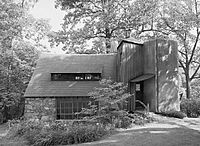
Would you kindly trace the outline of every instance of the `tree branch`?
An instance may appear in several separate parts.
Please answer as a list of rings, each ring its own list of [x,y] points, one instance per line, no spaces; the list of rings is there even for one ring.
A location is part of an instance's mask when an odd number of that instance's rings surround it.
[[[186,71],[186,68],[181,60],[179,60],[179,62],[184,71]]]
[[[194,78],[199,70],[200,68],[200,63],[191,77],[190,80],[194,79]]]
[[[192,49],[192,52],[188,63],[191,63],[192,60],[195,53],[195,52],[199,38],[200,33],[199,32],[197,32],[197,36],[195,40],[195,43]],[[197,30],[198,31],[198,30]]]

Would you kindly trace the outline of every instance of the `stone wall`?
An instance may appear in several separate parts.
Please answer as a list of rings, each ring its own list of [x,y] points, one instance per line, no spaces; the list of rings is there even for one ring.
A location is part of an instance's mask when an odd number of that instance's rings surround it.
[[[42,98],[41,97],[39,98],[25,98],[25,112],[24,114],[25,118],[30,119],[37,119],[45,121],[53,120],[56,119],[56,102],[55,98],[50,98],[46,97]]]

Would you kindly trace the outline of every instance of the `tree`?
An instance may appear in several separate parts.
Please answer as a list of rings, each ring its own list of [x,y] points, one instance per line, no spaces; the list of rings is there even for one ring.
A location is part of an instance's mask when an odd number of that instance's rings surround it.
[[[169,34],[174,35],[179,44],[179,61],[180,65],[183,69],[185,77],[186,83],[186,94],[187,98],[190,98],[190,85],[191,81],[195,79],[200,77],[199,75],[200,63],[200,48],[199,44],[200,28],[200,5],[199,1],[195,0],[182,0],[180,1],[169,1],[165,3],[166,8],[165,6],[164,12],[161,18],[162,22],[161,26],[163,30],[167,31]]]
[[[0,39],[0,81],[1,79],[0,86],[0,106],[1,112],[3,112],[7,119],[10,119],[21,116],[23,110],[21,104],[23,100],[23,94],[29,81],[36,63],[38,56],[38,52],[36,48],[40,44],[40,40],[45,37],[50,28],[46,21],[40,20],[35,19],[29,15],[27,15],[27,10],[22,7],[21,3],[17,3],[13,1],[9,1],[3,0],[5,1],[0,1],[0,30],[1,34]],[[18,109],[21,109],[19,113]]]
[[[138,0],[134,1],[128,0],[86,0],[82,1],[78,0],[72,1],[57,0],[57,7],[61,5],[61,9],[67,11],[64,19],[65,21],[63,25],[63,30],[57,33],[52,34],[51,39],[52,42],[60,43],[64,43],[64,50],[73,50],[69,52],[79,53],[80,48],[82,50],[86,49],[88,40],[93,42],[98,45],[92,48],[97,50],[97,52],[110,52],[110,42],[113,40],[119,40],[123,38],[128,37],[133,29],[136,29],[144,23],[147,23],[149,17],[151,17],[152,11],[156,5],[156,0]]]
[[[127,114],[125,110],[127,109],[127,99],[134,95],[132,95],[129,93],[128,92],[128,87],[122,83],[112,82],[114,81],[104,79],[100,81],[101,87],[97,88],[96,88],[91,92],[89,93],[91,100],[91,101],[88,108],[83,108],[81,112],[82,113],[88,115],[90,119],[95,120],[105,121],[105,120],[110,123],[113,124],[114,120],[121,117],[122,118],[125,116],[127,116]]]
[[[155,12],[150,22],[141,26],[135,34],[139,38],[145,37],[148,38],[162,38],[173,39],[178,41],[179,61],[180,66],[183,70],[185,78],[186,86],[186,94],[187,98],[190,98],[190,85],[191,81],[195,79],[200,77],[199,73],[200,65],[200,48],[199,43],[200,27],[200,13],[199,4],[200,4],[198,0],[173,0],[165,1],[167,0],[162,0],[157,4],[159,7]]]

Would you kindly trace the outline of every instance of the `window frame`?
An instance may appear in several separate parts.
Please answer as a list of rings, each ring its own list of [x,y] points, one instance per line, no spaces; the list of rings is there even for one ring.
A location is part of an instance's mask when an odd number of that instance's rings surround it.
[[[51,73],[51,81],[97,81],[101,80],[101,73]],[[91,75],[91,79],[88,78],[87,80],[86,77],[87,75]],[[57,76],[58,76],[56,80],[55,77]]]
[[[87,115],[80,114],[76,114],[76,113],[81,111],[83,107],[84,108],[85,108],[89,105],[87,104],[92,100],[88,97],[90,96],[79,96],[75,97],[57,97],[56,100],[56,120],[77,120]],[[66,107],[67,104],[71,105],[70,107]],[[76,104],[76,108],[74,108],[75,102]],[[68,111],[70,112],[65,112]],[[68,119],[67,117],[68,115]],[[65,106],[62,106],[63,105]],[[82,106],[79,106],[80,105]],[[62,108],[63,107],[65,108]]]

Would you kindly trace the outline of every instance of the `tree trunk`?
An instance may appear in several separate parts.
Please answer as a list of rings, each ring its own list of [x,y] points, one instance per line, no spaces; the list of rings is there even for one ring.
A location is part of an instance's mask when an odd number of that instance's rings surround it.
[[[189,75],[189,67],[187,67],[186,70],[185,74],[186,84],[186,98],[189,99],[190,97],[190,83],[191,81]]]
[[[111,48],[110,39],[106,38],[106,43],[105,41],[106,49],[106,53],[108,54],[109,53]]]

